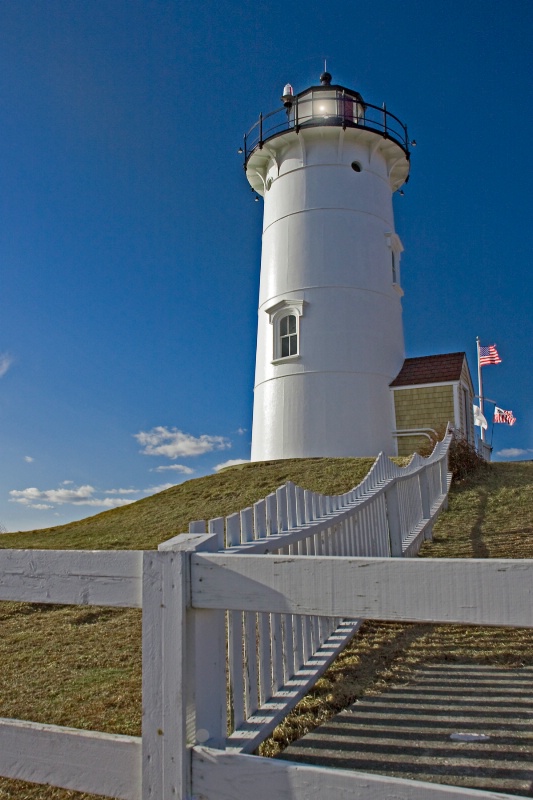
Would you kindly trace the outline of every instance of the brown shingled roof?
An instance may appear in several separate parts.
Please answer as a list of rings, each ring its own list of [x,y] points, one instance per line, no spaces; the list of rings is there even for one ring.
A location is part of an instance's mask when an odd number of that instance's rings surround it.
[[[395,387],[457,381],[460,379],[463,363],[466,356],[464,352],[453,353],[411,358],[406,359],[401,370],[395,379],[391,382],[390,386]]]

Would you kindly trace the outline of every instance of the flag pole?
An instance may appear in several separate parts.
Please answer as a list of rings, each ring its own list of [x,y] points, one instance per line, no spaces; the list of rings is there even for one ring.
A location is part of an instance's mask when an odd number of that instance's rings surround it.
[[[478,379],[478,394],[481,414],[483,415],[484,411],[483,394],[482,380],[482,376],[480,360],[480,341],[479,336],[476,337],[477,351]],[[485,440],[485,432],[483,427],[481,427],[481,434],[480,432],[481,441],[484,442]]]

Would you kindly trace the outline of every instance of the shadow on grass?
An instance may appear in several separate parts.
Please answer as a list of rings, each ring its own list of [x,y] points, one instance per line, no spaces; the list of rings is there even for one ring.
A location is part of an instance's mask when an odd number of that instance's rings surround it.
[[[484,540],[483,527],[486,517],[489,495],[486,490],[479,490],[479,508],[478,513],[472,525],[471,532],[472,558],[489,558],[489,548]]]

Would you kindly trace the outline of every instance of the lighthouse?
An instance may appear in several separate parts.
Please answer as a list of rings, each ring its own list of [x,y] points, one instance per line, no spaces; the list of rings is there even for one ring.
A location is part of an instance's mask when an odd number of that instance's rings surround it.
[[[395,454],[393,399],[390,384],[401,369],[405,358],[402,313],[401,261],[402,243],[395,230],[392,197],[409,178],[409,146],[406,126],[383,106],[370,105],[357,91],[332,83],[332,76],[324,71],[318,84],[296,94],[288,83],[283,90],[282,107],[260,117],[244,138],[244,162],[248,181],[255,192],[264,198],[264,207],[252,440],[252,461],[321,456],[374,456],[378,453]]]

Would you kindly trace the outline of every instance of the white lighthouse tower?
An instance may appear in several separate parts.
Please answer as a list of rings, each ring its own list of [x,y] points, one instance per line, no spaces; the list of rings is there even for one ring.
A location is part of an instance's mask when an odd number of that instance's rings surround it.
[[[330,73],[322,73],[319,84],[295,95],[290,84],[284,88],[283,108],[261,117],[244,139],[246,177],[254,190],[264,198],[264,212],[252,443],[252,461],[321,456],[366,456],[395,453],[393,407],[389,385],[401,369],[405,357],[401,302],[400,257],[402,246],[395,230],[391,195],[409,178],[409,152],[406,126],[384,108],[366,103],[358,92],[332,83]]]

